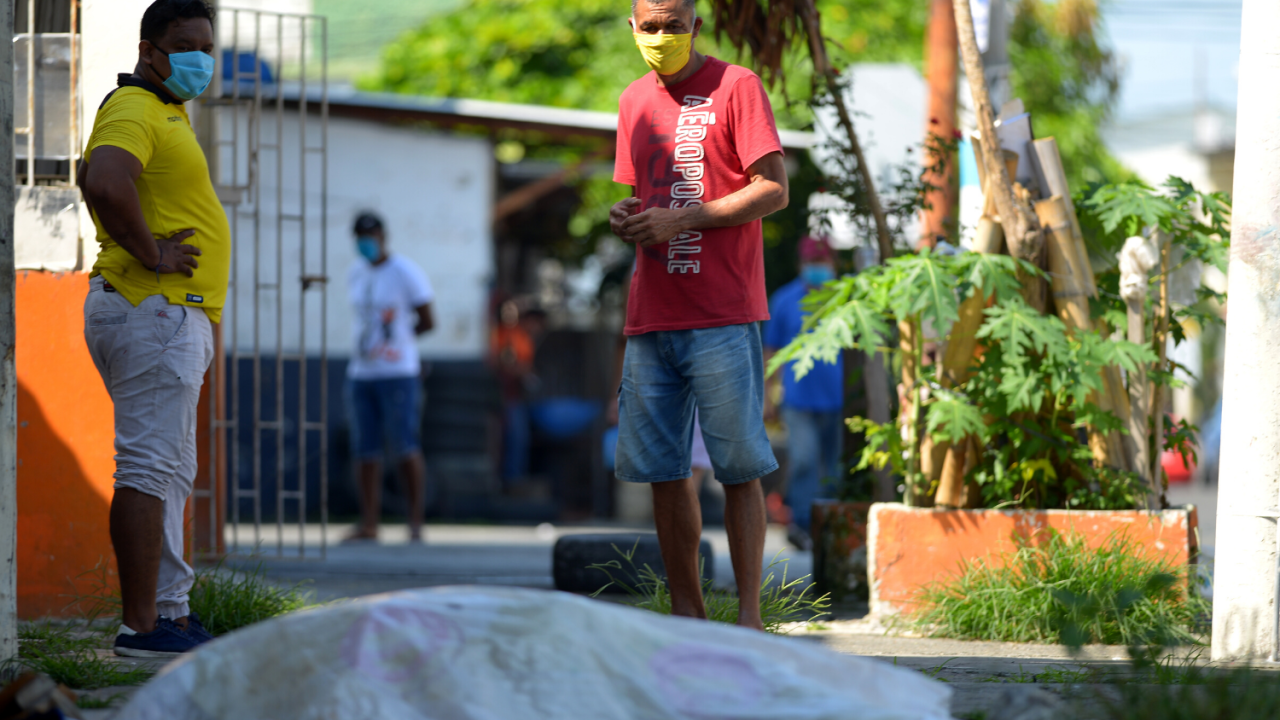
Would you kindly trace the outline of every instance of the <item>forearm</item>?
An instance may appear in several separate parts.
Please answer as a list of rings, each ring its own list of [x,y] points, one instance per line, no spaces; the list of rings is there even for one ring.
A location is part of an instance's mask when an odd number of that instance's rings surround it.
[[[136,188],[132,182],[115,182],[92,188],[84,188],[85,199],[93,209],[103,229],[113,240],[148,268],[155,268],[160,261],[160,250],[144,218]]]
[[[788,199],[787,188],[777,182],[762,178],[725,197],[699,205],[678,210],[682,231],[739,226],[762,218],[786,207]]]

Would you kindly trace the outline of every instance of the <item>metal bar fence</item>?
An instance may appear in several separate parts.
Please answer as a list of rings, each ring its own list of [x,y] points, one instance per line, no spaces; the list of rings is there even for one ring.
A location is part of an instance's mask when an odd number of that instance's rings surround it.
[[[196,494],[210,499],[211,548],[217,548],[217,533],[230,534],[229,552],[244,552],[240,536],[245,502],[251,503],[253,524],[252,553],[262,551],[264,489],[275,485],[275,556],[285,554],[285,522],[291,503],[297,511],[299,557],[307,557],[307,489],[310,439],[318,440],[320,558],[327,555],[328,446],[327,327],[327,187],[328,111],[327,20],[320,16],[222,8],[219,15],[220,29],[230,29],[230,38],[220,34],[215,90],[203,101],[214,113],[214,175],[228,208],[236,251],[224,321],[226,350],[219,362],[230,364],[229,370],[212,374],[211,398],[227,398],[228,415],[219,421],[216,402],[210,402],[210,464],[207,487]],[[319,419],[309,418],[307,360],[308,295],[319,290]],[[313,102],[309,97],[310,73],[308,47],[314,41],[320,48],[319,146],[310,144],[307,133]],[[286,403],[287,364],[297,363],[296,460],[292,473],[288,467],[286,435],[291,421]],[[318,223],[312,221],[308,199],[308,161],[317,155],[320,166]],[[295,236],[299,286],[297,315],[285,311],[292,298],[287,270],[295,256],[285,246]],[[226,490],[218,492],[217,461],[219,448],[229,455]],[[299,135],[296,169],[286,154],[286,131],[296,129]],[[248,362],[251,387],[250,408],[241,407],[242,365]],[[297,317],[297,352],[290,352],[285,318]],[[251,467],[242,468],[242,429],[250,432]],[[218,527],[217,507],[229,502],[231,511],[223,514],[231,528]],[[264,403],[265,379],[269,368],[274,391],[272,401]],[[269,179],[263,174],[264,153],[276,154]],[[263,206],[270,196],[263,180],[274,181],[274,207]],[[268,446],[276,452],[272,469],[263,466]],[[308,268],[309,258],[319,256],[318,273]],[[285,82],[285,72],[297,73],[296,83]],[[264,351],[274,352],[274,363],[265,363]],[[252,276],[252,287],[244,286],[245,272]],[[312,227],[318,230],[318,244],[310,236]],[[274,319],[274,343],[267,337]],[[245,54],[253,59],[246,71]],[[274,270],[263,267],[274,260]]]

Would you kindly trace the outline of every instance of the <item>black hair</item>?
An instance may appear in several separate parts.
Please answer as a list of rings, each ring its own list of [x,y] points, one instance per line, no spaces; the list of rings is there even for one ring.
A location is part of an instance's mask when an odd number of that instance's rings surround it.
[[[360,235],[384,229],[384,224],[380,216],[371,211],[363,211],[357,217],[354,224],[353,231],[356,235]]]
[[[204,0],[155,0],[142,15],[140,37],[154,44],[166,33],[170,25],[176,20],[194,18],[206,19],[213,23],[216,13],[214,7]]]

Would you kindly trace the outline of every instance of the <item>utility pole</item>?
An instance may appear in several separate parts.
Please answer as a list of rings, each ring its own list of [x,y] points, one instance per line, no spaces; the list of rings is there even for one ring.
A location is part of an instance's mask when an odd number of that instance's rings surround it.
[[[1276,650],[1277,548],[1277,507],[1280,503],[1280,373],[1276,373],[1276,354],[1280,344],[1280,231],[1280,106],[1280,33],[1280,4],[1272,0],[1243,0],[1229,283],[1229,319],[1226,335],[1222,438],[1217,533],[1214,563],[1212,654],[1213,661],[1272,657]]]
[[[958,74],[958,40],[955,16],[951,0],[932,0],[926,49],[927,77],[929,88],[928,116],[925,129],[926,137],[935,136],[943,142],[950,142],[955,135]],[[939,173],[930,173],[925,180],[936,188],[928,196],[929,208],[924,211],[923,234],[920,245],[934,246],[938,237],[947,235],[947,220],[955,221],[956,199],[954,152]],[[926,158],[928,162],[938,158]]]
[[[15,201],[14,178],[14,101],[13,66],[14,2],[0,3],[0,31],[9,42],[0,43],[0,187],[0,661],[17,655],[16,592],[17,588],[16,537],[16,396],[17,382],[15,360],[15,254],[14,217]],[[28,152],[28,163],[34,163]]]

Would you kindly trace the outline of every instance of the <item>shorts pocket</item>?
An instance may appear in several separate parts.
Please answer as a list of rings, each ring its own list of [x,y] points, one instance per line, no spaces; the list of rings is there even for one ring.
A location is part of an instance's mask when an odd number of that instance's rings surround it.
[[[127,324],[128,319],[128,314],[112,313],[98,313],[89,318],[89,327],[98,327]]]
[[[153,310],[157,340],[161,346],[168,347],[180,339],[187,331],[188,326],[187,317],[188,313],[185,307],[178,305],[167,305],[160,305]]]

